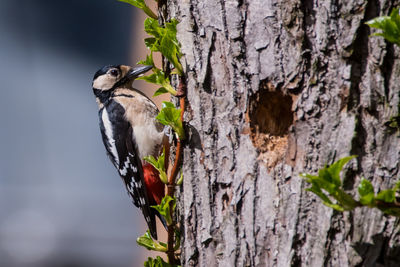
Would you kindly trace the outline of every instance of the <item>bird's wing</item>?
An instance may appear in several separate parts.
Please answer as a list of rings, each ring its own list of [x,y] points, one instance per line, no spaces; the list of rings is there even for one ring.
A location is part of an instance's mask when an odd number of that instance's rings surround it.
[[[120,108],[118,103],[114,102],[105,108],[109,111],[101,110],[100,119],[100,127],[104,144],[108,153],[109,158],[117,169],[121,177],[132,200],[133,204],[141,209],[150,230],[152,236],[157,239],[156,226],[154,213],[150,211],[150,206],[144,181],[142,165],[132,133],[133,132],[131,127],[124,117],[122,108]]]
[[[146,189],[143,174],[142,163],[139,157],[133,136],[133,131],[131,126],[127,132],[127,137],[125,141],[128,153],[126,160],[119,170],[120,174],[123,178],[126,185],[127,189],[130,194],[136,190],[136,198],[132,194],[132,199],[136,199],[141,209],[147,223],[152,236],[157,240],[156,225],[154,213],[150,208],[149,200]],[[131,173],[127,176],[123,177],[123,175],[126,171],[128,168],[128,173]],[[132,166],[138,166],[137,168],[133,168]],[[126,168],[127,164],[131,167]],[[126,179],[129,179],[129,184],[128,182]]]

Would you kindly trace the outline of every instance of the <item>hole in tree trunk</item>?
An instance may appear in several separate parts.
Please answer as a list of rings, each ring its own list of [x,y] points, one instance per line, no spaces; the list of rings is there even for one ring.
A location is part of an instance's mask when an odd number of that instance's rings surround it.
[[[260,153],[258,159],[263,161],[270,168],[275,166],[278,162],[282,160],[287,148],[289,127],[293,124],[292,97],[274,89],[270,84],[264,81],[260,83],[260,88],[257,94],[250,99],[249,109],[247,113],[251,131],[250,135],[253,143]]]

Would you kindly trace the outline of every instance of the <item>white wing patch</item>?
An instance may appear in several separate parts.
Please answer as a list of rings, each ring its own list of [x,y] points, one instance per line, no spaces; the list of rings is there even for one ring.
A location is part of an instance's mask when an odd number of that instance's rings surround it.
[[[133,182],[131,182],[130,185],[127,186],[128,191],[133,195],[134,193],[134,187],[135,189]]]
[[[136,173],[137,173],[137,167],[132,165],[131,163],[130,166],[133,172]]]
[[[116,165],[117,166],[119,166],[119,162],[118,153],[115,145],[115,141],[113,135],[112,126],[108,116],[108,114],[105,108],[104,107],[102,114],[102,119],[105,130],[105,133],[107,137],[107,140],[110,145],[110,149],[111,153],[115,159]]]
[[[143,197],[139,197],[141,198],[139,199],[142,206],[146,205],[145,204],[145,199]]]
[[[128,170],[129,167],[133,165],[129,163],[131,162],[130,161],[129,157],[127,157],[124,163],[124,164],[123,168],[119,170],[121,175],[124,176],[127,174]]]
[[[150,217],[149,216],[145,216],[145,218],[148,224],[149,222],[150,224]]]
[[[130,163],[130,167],[134,173],[137,173],[137,167],[131,164]],[[130,152],[129,151],[129,156],[134,157],[134,155]]]

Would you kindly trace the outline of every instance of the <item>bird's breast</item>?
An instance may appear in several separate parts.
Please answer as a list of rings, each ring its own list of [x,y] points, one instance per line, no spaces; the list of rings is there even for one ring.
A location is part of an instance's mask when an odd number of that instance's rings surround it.
[[[140,158],[143,159],[143,157],[151,155],[156,157],[161,148],[163,136],[163,132],[158,132],[154,125],[137,125],[132,127],[133,131],[134,140],[137,145],[138,150]]]
[[[163,127],[156,119],[158,112],[156,105],[149,99],[145,96],[135,91],[125,89],[117,91],[121,96],[115,98],[115,100],[125,107],[125,119],[129,122],[132,127],[134,140],[137,146],[140,158],[151,155],[153,156],[157,156],[161,148],[164,134],[163,131]],[[127,97],[128,94],[131,97]]]

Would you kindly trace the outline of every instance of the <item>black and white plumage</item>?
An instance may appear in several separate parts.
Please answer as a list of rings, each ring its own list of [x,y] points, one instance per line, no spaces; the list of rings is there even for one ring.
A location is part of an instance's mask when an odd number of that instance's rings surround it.
[[[132,87],[133,80],[151,68],[151,66],[145,66],[134,68],[122,65],[109,65],[96,72],[93,79],[93,89],[99,108],[100,127],[102,138],[110,160],[117,169],[135,206],[141,209],[152,236],[157,239],[155,216],[160,214],[154,209],[150,208],[150,205],[156,205],[164,195],[164,184],[159,180],[157,171],[151,166],[142,161],[143,157],[151,155],[157,157],[164,140],[163,127],[155,118],[159,112],[156,105],[142,93]]]

